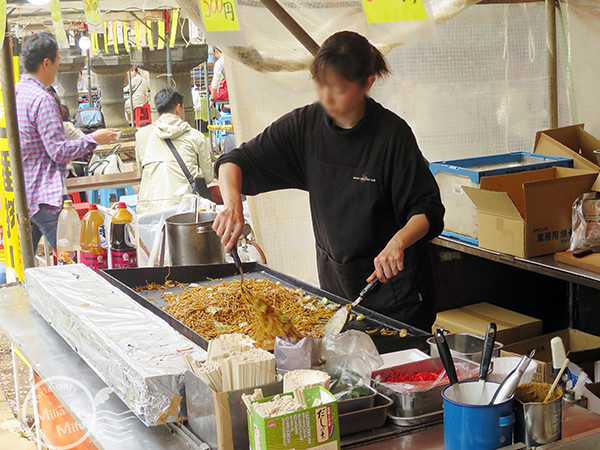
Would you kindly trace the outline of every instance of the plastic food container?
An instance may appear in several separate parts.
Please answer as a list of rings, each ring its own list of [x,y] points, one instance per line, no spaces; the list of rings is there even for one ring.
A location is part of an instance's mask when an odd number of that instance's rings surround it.
[[[467,333],[454,333],[445,336],[451,351],[452,356],[458,357],[474,361],[480,364],[482,355],[484,341],[484,337],[479,336]],[[430,347],[430,353],[432,357],[437,357],[439,355],[434,336],[426,340]],[[495,342],[492,357],[500,357],[500,351],[503,346],[500,342]]]
[[[488,376],[488,380],[494,382],[501,383],[511,371],[515,369],[521,358],[519,357],[500,357],[498,358],[492,358],[492,373]],[[539,364],[534,360],[532,360],[527,369],[522,376],[519,384],[523,384],[531,382]]]
[[[382,427],[385,424],[389,407],[393,405],[393,400],[382,394],[377,394],[374,398],[374,405],[369,408],[343,414],[339,414],[338,418],[341,436],[357,433]]]

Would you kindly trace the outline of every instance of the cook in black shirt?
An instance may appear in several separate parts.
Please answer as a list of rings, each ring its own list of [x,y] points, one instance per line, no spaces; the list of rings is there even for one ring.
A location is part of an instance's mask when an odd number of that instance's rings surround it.
[[[312,218],[317,247],[317,263],[321,288],[348,299],[354,299],[367,282],[377,278],[385,284],[364,300],[363,305],[390,317],[427,330],[435,319],[432,292],[428,241],[442,232],[444,211],[438,188],[410,128],[405,121],[370,98],[368,94],[376,78],[387,75],[389,70],[383,55],[362,36],[352,31],[335,33],[323,43],[311,66],[319,101],[290,112],[276,121],[256,137],[218,160],[215,167],[226,208],[215,219],[214,227],[229,252],[241,234],[244,221],[241,194],[252,195],[279,189],[295,188],[309,191]]]

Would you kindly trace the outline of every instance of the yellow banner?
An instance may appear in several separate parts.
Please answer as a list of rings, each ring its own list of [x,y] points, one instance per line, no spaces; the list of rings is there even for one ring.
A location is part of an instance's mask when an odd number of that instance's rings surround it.
[[[0,187],[1,215],[4,240],[4,250],[8,281],[13,278],[23,279],[24,272],[19,238],[14,196],[14,192],[6,134],[6,125],[2,90],[0,88],[0,162],[2,183]],[[16,65],[14,71],[19,70]]]
[[[176,9],[173,9],[171,15],[171,19],[170,36],[169,45],[172,49],[174,47],[177,34],[178,30],[179,18],[180,11]]]
[[[112,31],[113,47],[116,54],[119,54],[118,42],[117,23],[118,22],[114,21],[112,23]]]
[[[200,0],[202,16],[205,27],[207,31],[239,31],[240,29],[237,15],[235,2],[233,0],[229,1],[217,0]]]
[[[107,54],[109,53],[108,46],[108,40],[109,36],[107,24],[108,23],[104,22],[104,34],[103,38],[104,48],[105,53]]]
[[[60,48],[69,48],[69,42],[65,30],[62,18],[60,7],[59,0],[51,0],[50,6],[51,10],[51,14],[54,32]]]
[[[165,40],[164,42],[165,36],[165,29],[166,29],[164,20],[159,20],[158,23],[158,32],[157,47],[158,49],[162,49],[164,48]]]
[[[4,37],[6,30],[6,0],[0,0],[0,49],[2,49],[4,41]]]
[[[153,34],[151,29],[152,25],[152,21],[148,20],[146,22],[147,29],[146,32],[147,43],[150,50],[154,50]]]
[[[375,23],[398,22],[427,20],[427,16],[423,0],[362,0],[363,7],[368,23]]]
[[[140,39],[140,27],[139,29],[140,24],[138,20],[134,21],[134,27],[135,39],[136,47],[138,50],[142,50]]]
[[[98,0],[83,0],[84,10],[87,24],[90,32],[103,33],[103,23],[98,3]]]
[[[123,22],[122,24],[123,34],[123,40],[125,48],[127,52],[130,52],[129,39],[128,25],[127,22]]]

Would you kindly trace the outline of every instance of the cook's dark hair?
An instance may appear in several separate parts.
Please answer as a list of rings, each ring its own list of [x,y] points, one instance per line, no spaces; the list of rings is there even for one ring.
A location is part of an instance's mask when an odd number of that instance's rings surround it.
[[[139,73],[139,68],[136,66],[132,66],[130,70],[132,71],[136,71],[134,72]]]
[[[323,78],[329,69],[333,69],[336,73],[349,81],[365,84],[370,76],[382,77],[390,74],[390,70],[383,54],[363,36],[355,32],[349,31],[341,31],[327,38],[320,48],[310,67],[312,78],[319,80]]]
[[[54,63],[56,59],[58,51],[58,44],[56,38],[51,33],[45,32],[40,32],[31,36],[24,41],[21,51],[20,62],[26,73],[36,73],[43,61],[47,58],[51,60]]]
[[[164,88],[157,93],[155,97],[155,103],[156,109],[159,114],[174,112],[175,108],[179,104],[183,105],[183,101],[184,97],[177,89],[173,88]]]

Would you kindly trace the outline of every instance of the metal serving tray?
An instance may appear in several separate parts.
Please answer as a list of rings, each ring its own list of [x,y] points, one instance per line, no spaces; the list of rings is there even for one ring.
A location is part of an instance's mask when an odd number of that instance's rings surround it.
[[[388,416],[394,424],[402,426],[417,426],[437,420],[441,417],[443,400],[441,394],[442,390],[449,384],[439,385],[428,390],[415,392],[398,392],[375,380],[379,376],[385,379],[395,371],[400,370],[407,373],[426,372],[433,372],[443,367],[441,360],[437,357],[409,363],[376,371],[372,375],[372,387],[394,400],[394,404],[388,412]],[[470,360],[453,357],[453,361],[465,363],[471,369],[477,369],[480,365]],[[473,380],[477,377],[459,380],[462,381]]]
[[[375,403],[375,399],[378,393],[374,388],[366,386],[363,387],[368,390],[369,394],[361,397],[349,399],[338,401],[338,415],[346,414],[360,410],[368,409],[373,407]]]
[[[484,337],[468,333],[453,333],[445,335],[445,336],[452,355],[453,356],[471,360],[480,363],[483,351]],[[433,358],[439,356],[436,342],[434,337],[432,337],[427,340],[430,348],[430,354]],[[492,357],[499,357],[501,349],[504,345],[495,341],[492,353]]]
[[[340,435],[343,436],[357,433],[382,427],[386,423],[388,409],[393,405],[393,400],[382,394],[378,394],[374,399],[374,403],[371,407],[343,414],[339,414],[338,419],[339,419]]]
[[[137,302],[166,321],[175,329],[193,342],[205,349],[208,347],[208,341],[161,309],[166,303],[161,296],[163,292],[172,293],[182,292],[178,287],[157,292],[139,291],[134,290],[153,282],[164,285],[166,279],[182,283],[195,283],[201,285],[209,285],[239,279],[239,273],[233,264],[206,265],[121,269],[108,270],[101,272],[102,276]],[[380,353],[385,353],[417,347],[425,352],[428,348],[426,341],[431,335],[414,327],[394,320],[359,305],[353,311],[364,315],[366,320],[349,322],[345,329],[354,329],[362,331],[385,328],[395,330],[407,329],[407,337],[387,336],[376,333],[370,335]],[[309,294],[321,298],[325,297],[334,303],[343,304],[352,303],[347,300],[257,263],[245,263],[243,267],[246,278],[265,278],[291,288],[301,288]]]

